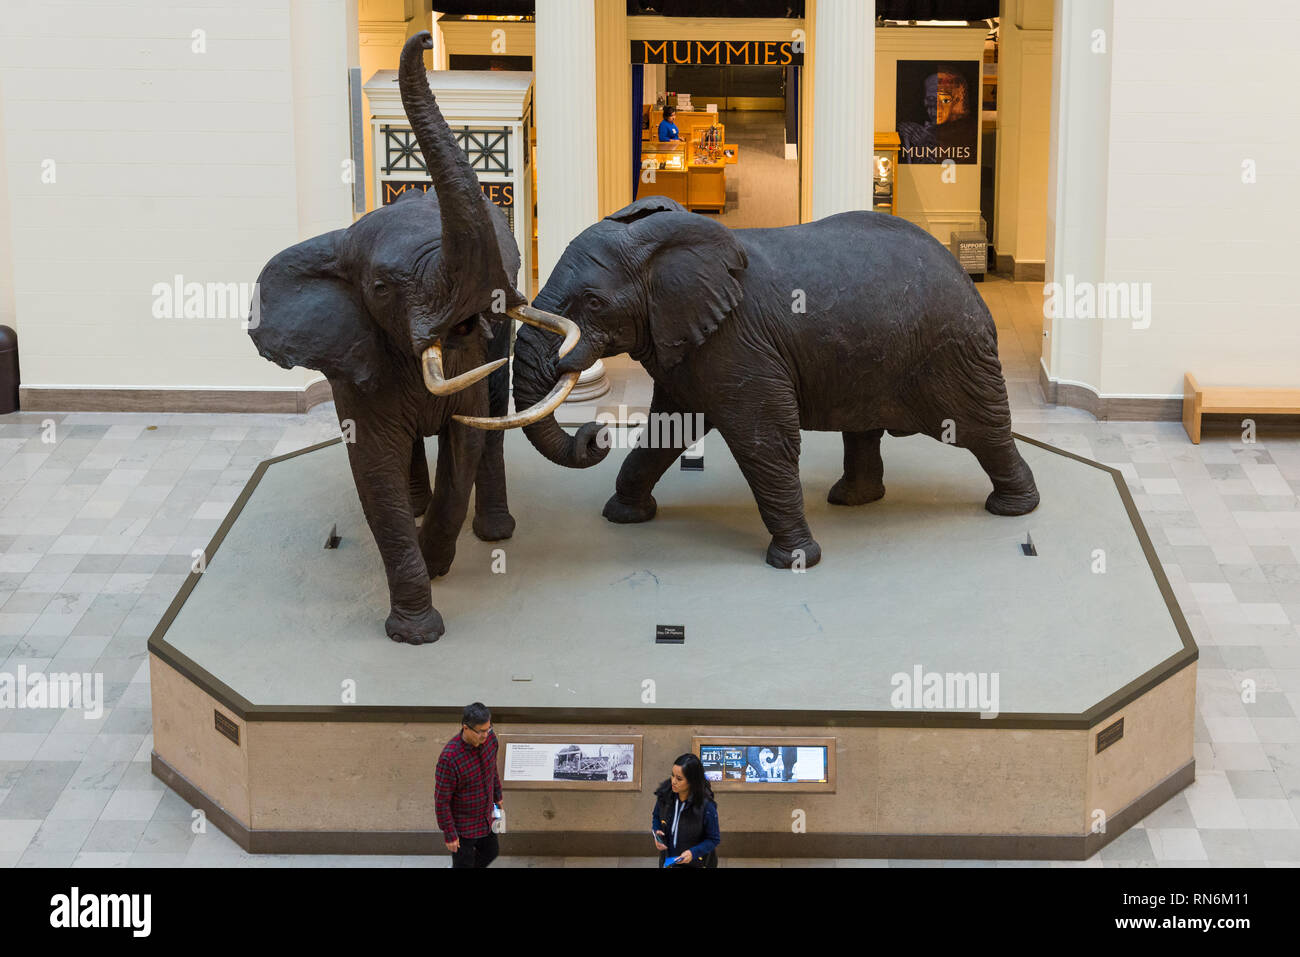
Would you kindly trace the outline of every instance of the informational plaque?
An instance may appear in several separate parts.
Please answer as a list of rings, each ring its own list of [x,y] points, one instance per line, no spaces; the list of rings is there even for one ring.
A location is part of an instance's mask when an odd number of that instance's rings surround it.
[[[692,750],[700,757],[705,776],[715,791],[736,791],[833,792],[835,788],[835,764],[836,738],[697,736],[692,739]]]
[[[498,737],[498,762],[503,789],[537,789],[641,790],[641,735],[539,735],[502,733]]]

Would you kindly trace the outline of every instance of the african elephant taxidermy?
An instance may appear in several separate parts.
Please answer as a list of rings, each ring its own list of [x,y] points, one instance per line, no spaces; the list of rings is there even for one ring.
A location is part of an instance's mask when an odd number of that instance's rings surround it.
[[[427,82],[421,51],[432,46],[428,31],[408,39],[400,56],[399,83],[403,104],[434,183],[432,192],[411,194],[366,215],[349,227],[318,236],[280,252],[258,276],[258,310],[248,328],[260,354],[286,368],[300,366],[322,371],[330,382],[360,503],[385,565],[391,605],[385,628],[392,640],[414,644],[437,641],[445,626],[431,599],[430,580],[448,572],[473,487],[476,491],[474,533],[486,542],[510,538],[515,524],[507,505],[501,435],[466,427],[453,417],[506,413],[508,405],[508,360],[512,325],[506,316],[519,314],[573,339],[574,327],[561,318],[538,315],[514,287],[521,260],[505,216],[484,197],[474,173],[443,118]],[[438,435],[437,465],[432,492],[422,437]]]
[[[925,434],[970,450],[994,485],[984,507],[998,515],[1019,515],[1034,510],[1039,500],[1032,473],[1015,446],[993,321],[973,283],[947,250],[923,230],[893,215],[852,211],[800,226],[731,230],[660,196],[638,201],[585,230],[567,248],[533,306],[567,316],[578,325],[582,342],[565,355],[531,329],[522,329],[514,350],[515,401],[524,405],[602,357],[628,352],[655,380],[650,413],[702,414],[705,430],[716,428],[727,443],[751,488],[771,538],[765,560],[776,567],[816,564],[821,552],[806,523],[798,467],[801,429],[843,433],[844,474],[828,492],[833,505],[862,505],[884,496],[881,435]],[[603,514],[615,523],[647,522],[657,511],[652,489],[682,449],[640,447],[627,454]],[[570,436],[548,415],[525,428],[527,438],[550,460],[569,467],[587,467],[604,457],[595,422]]]

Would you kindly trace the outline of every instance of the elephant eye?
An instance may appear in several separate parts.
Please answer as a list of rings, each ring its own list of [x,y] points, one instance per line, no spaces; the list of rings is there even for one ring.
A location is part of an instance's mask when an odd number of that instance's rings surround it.
[[[603,299],[594,292],[587,292],[584,297],[584,303],[588,311],[597,312],[602,310],[605,306]]]
[[[373,284],[372,290],[376,296],[386,296],[389,290],[385,283],[377,279]]]

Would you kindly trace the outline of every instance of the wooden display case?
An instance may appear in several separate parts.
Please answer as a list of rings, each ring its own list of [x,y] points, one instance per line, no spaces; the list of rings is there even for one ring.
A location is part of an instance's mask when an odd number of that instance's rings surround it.
[[[640,181],[637,192],[638,197],[661,195],[672,199],[684,205],[688,204],[688,185],[687,144],[679,141],[667,142],[651,141],[643,144]]]
[[[706,210],[721,213],[726,207],[726,183],[725,170],[728,160],[724,153],[725,129],[722,124],[717,124],[717,135],[712,140],[706,135],[715,123],[692,129],[687,156],[689,170],[687,207],[693,211]],[[736,150],[733,145],[733,159]]]

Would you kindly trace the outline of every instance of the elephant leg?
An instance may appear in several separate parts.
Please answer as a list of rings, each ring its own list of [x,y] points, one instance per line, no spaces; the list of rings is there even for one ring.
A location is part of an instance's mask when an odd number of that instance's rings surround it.
[[[387,634],[395,641],[418,644],[436,641],[445,632],[442,618],[433,606],[426,565],[419,546],[410,493],[410,479],[413,439],[385,409],[369,415],[358,414],[363,401],[351,395],[347,385],[332,382],[341,420],[350,418],[357,422],[356,441],[347,443],[348,457],[362,509],[379,551],[386,571],[391,607],[385,626]]]
[[[455,556],[456,542],[468,510],[470,495],[483,453],[484,440],[482,431],[450,421],[438,438],[438,453],[432,503],[420,529],[419,542],[429,578],[436,578],[447,573]]]
[[[652,494],[653,488],[684,450],[712,429],[712,424],[704,421],[702,433],[696,436],[696,415],[671,409],[660,388],[656,385],[650,409],[650,422],[642,435],[642,444],[631,450],[620,469],[616,482],[616,492],[605,504],[602,514],[609,521],[620,524],[640,523],[651,520],[656,514],[657,504]],[[676,413],[681,416],[680,429],[664,428],[665,420],[659,417]],[[670,440],[665,442],[657,441],[665,436]]]
[[[720,424],[719,428],[753,493],[766,528],[772,536],[766,555],[767,563],[777,568],[812,567],[820,561],[821,551],[806,522],[799,472],[800,437],[796,407],[791,399],[786,415],[762,414],[732,430]]]
[[[1013,439],[1008,433],[1000,437],[973,443],[967,446],[976,457],[995,487],[986,500],[985,509],[994,514],[1010,516],[1026,514],[1034,510],[1039,502],[1039,495],[1031,470],[1020,454]]]
[[[880,451],[883,428],[861,432],[842,432],[844,448],[844,474],[834,485],[828,494],[828,503],[849,506],[865,504],[882,498],[885,492],[883,481],[883,464]]]
[[[417,434],[414,440],[410,464],[409,490],[412,514],[418,518],[424,515],[431,500],[430,479],[423,438]]]
[[[499,541],[511,538],[516,525],[508,507],[503,448],[505,433],[501,431],[486,432],[483,451],[475,480],[475,514],[472,525],[475,535],[482,541]],[[509,366],[492,373],[488,381],[489,404],[487,413],[494,418],[508,414],[509,396]],[[504,324],[506,337],[503,343],[493,340],[491,359],[509,355],[509,322]]]
[[[475,481],[475,515],[472,525],[474,533],[480,540],[490,542],[508,539],[512,536],[516,523],[508,508],[503,451],[504,432],[494,431],[486,434]]]

